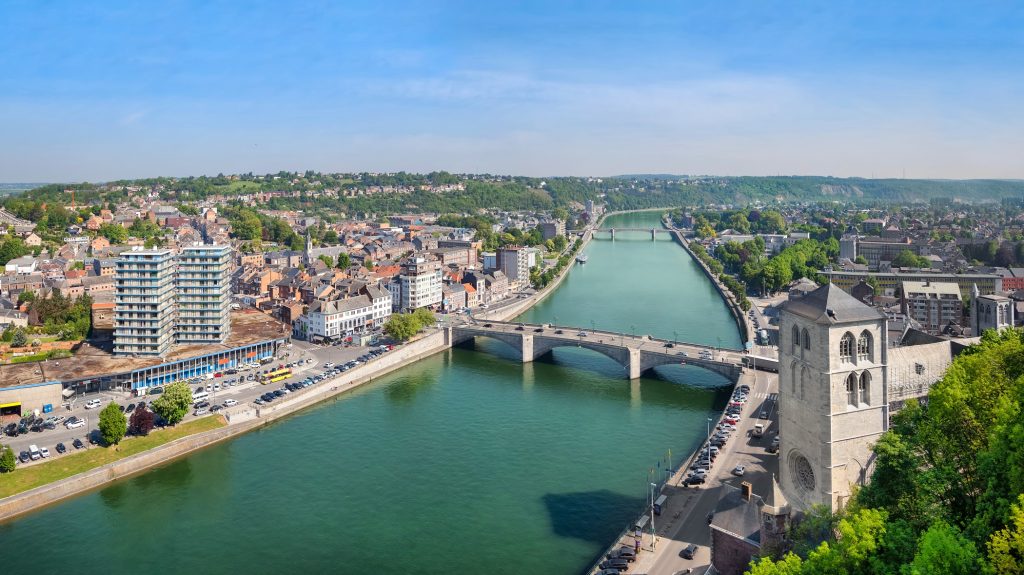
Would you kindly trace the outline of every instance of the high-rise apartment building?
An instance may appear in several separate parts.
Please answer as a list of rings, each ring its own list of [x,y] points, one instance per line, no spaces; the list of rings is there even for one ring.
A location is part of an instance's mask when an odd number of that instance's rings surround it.
[[[497,267],[506,275],[508,279],[516,288],[520,288],[529,283],[529,255],[527,249],[523,246],[511,245],[500,248],[497,252]]]
[[[402,273],[391,282],[388,287],[392,295],[392,306],[395,311],[411,311],[419,308],[440,305],[442,300],[442,271],[440,261],[417,258],[403,265]]]
[[[231,248],[227,246],[200,245],[185,247],[178,256],[166,249],[124,251],[117,262],[115,312],[114,351],[116,355],[164,356],[173,344],[224,343],[230,331],[230,270]]]
[[[115,278],[116,293],[115,310],[114,353],[122,355],[162,356],[168,351],[173,341],[173,333],[175,322],[175,259],[170,249],[135,250],[122,253],[117,263]]]
[[[222,245],[199,245],[185,247],[179,255],[176,285],[176,295],[178,312],[175,333],[176,343],[184,344],[203,343],[224,343],[230,330],[229,312],[231,300],[230,285],[231,247]]]

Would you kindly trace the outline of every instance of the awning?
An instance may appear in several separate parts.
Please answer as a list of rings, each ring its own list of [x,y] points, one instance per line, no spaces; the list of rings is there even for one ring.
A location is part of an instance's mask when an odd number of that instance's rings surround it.
[[[0,409],[2,409],[12,407],[19,407],[21,406],[21,402],[12,402],[10,403],[0,404]]]
[[[71,388],[67,388],[62,391],[62,396],[65,398],[69,398],[75,395],[76,391],[75,390]]]

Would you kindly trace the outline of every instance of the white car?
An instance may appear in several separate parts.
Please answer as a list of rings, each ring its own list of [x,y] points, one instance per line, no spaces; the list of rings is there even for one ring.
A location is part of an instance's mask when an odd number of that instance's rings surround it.
[[[743,476],[745,472],[745,466],[743,465],[737,465],[732,471],[733,474],[737,476]]]
[[[73,418],[69,419],[65,422],[65,426],[69,429],[73,429],[85,426],[86,422],[82,419],[73,417]]]
[[[46,458],[50,457],[50,452],[48,448],[47,447],[43,447],[40,449],[40,453],[42,458]]]
[[[195,416],[200,416],[204,415],[208,413],[207,409],[203,408],[199,408],[201,409],[196,409],[193,414]]]
[[[233,399],[228,399],[224,401],[223,405],[226,407],[230,407],[238,404],[237,400]]]
[[[94,409],[100,407],[102,404],[101,400],[97,399],[94,399],[89,401],[85,404],[85,408],[88,409]]]

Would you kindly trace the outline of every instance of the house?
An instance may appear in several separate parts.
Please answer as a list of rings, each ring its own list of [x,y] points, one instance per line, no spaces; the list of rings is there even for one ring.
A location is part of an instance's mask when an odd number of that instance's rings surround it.
[[[0,309],[0,332],[11,326],[18,327],[28,327],[28,315],[22,312],[12,309]]]
[[[33,247],[38,247],[42,245],[42,238],[33,232],[29,232],[28,234],[24,236],[24,242],[26,246]]]
[[[711,541],[711,564],[719,575],[741,575],[749,569],[751,559],[757,557],[761,552],[776,549],[782,544],[788,529],[790,506],[773,476],[771,489],[765,498],[754,494],[750,482],[742,482],[738,488],[726,483],[721,484],[722,495],[717,504],[710,523]]]
[[[90,216],[88,220],[86,221],[85,226],[88,230],[94,231],[98,231],[104,222],[102,218],[94,214]]]
[[[24,275],[36,272],[38,265],[38,260],[32,256],[23,256],[9,261],[5,266],[5,272],[8,274],[13,274]]]
[[[99,252],[103,251],[109,248],[111,244],[108,239],[102,236],[98,236],[92,239],[90,243],[90,248],[94,256]]]

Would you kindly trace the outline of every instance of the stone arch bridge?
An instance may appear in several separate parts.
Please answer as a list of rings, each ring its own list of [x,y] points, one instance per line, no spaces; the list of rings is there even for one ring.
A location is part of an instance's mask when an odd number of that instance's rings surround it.
[[[488,337],[508,344],[520,352],[523,363],[529,363],[558,347],[579,347],[593,350],[614,360],[625,367],[630,379],[638,379],[645,371],[661,365],[678,364],[693,365],[715,372],[733,381],[737,380],[742,370],[745,355],[740,351],[719,349],[713,347],[653,338],[649,336],[634,336],[622,333],[557,326],[480,320],[475,322],[453,325],[445,328],[447,343],[452,346],[479,337]]]

